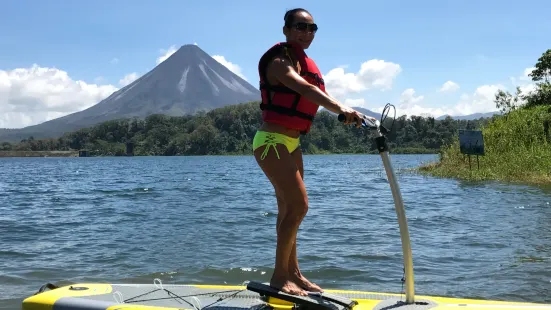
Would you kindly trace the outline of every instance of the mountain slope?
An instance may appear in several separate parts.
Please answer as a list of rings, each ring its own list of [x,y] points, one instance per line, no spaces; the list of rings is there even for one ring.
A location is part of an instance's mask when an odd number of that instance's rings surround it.
[[[500,111],[493,111],[495,112],[477,113],[460,116],[450,116],[455,120],[473,120],[481,118],[490,118],[494,115],[500,113]],[[442,115],[435,119],[438,120],[443,120],[449,115]]]
[[[19,140],[32,135],[36,138],[55,137],[60,135],[64,132],[75,130],[109,120],[120,118],[138,117],[143,118],[152,114],[164,114],[172,116],[178,116],[210,110],[229,105],[260,100],[260,94],[259,90],[221,64],[197,46],[191,44],[183,46],[162,63],[132,83],[115,92],[105,99],[90,108],[39,124],[19,129],[0,130],[0,141]]]

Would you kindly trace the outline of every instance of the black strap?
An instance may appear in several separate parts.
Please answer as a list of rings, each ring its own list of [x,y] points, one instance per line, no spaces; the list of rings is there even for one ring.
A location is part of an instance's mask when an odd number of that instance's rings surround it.
[[[285,107],[272,104],[271,105],[262,103],[260,105],[260,109],[263,110],[267,110],[286,115],[299,117],[313,121],[314,117],[312,115],[296,110],[296,107],[290,108]]]
[[[295,91],[283,85],[279,85],[273,86],[267,83],[260,83],[260,90],[264,89],[265,90],[277,92],[282,93],[294,94],[296,95],[299,94]]]
[[[338,308],[335,304],[342,306],[346,310],[353,309],[354,306],[358,305],[358,302],[343,296],[335,295],[327,293],[319,294],[310,294],[307,296],[299,296],[286,293],[267,285],[257,282],[252,281],[247,284],[247,290],[255,292],[262,296],[272,297],[294,303],[297,307],[292,308],[305,309],[313,309],[330,310]]]
[[[60,287],[51,283],[47,283],[45,284],[39,288],[39,290],[33,295],[36,295],[44,292],[47,288],[51,290],[57,289]]]
[[[317,73],[307,72],[301,72],[301,76],[309,76],[315,79],[319,86],[320,85],[324,85],[324,79],[320,77]]]

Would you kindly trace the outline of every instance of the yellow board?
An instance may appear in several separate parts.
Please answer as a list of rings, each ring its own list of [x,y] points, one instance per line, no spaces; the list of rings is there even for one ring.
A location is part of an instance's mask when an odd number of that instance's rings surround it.
[[[233,302],[233,307],[248,309],[247,302],[257,306],[265,303],[276,309],[292,309],[293,305],[291,302],[271,297],[267,299],[262,299],[255,293],[247,290],[247,286],[199,285],[166,285],[160,286],[149,284],[113,284],[91,283],[79,283],[38,293],[25,299],[22,304],[22,310],[51,310],[62,309],[97,310],[101,309],[110,310],[123,309],[178,310],[187,309],[194,310],[193,301],[191,295],[196,295],[196,302],[200,302],[204,306],[212,302],[206,299],[210,292],[215,295],[212,300],[218,300],[229,291],[233,291],[248,294],[244,299],[227,297],[227,300]],[[509,309],[530,309],[551,310],[551,305],[534,303],[452,298],[432,296],[416,295],[415,301],[427,301],[430,305],[407,305],[408,309],[456,310],[463,308],[486,310]],[[383,302],[397,302],[391,310],[397,310],[405,306],[405,295],[360,291],[338,290],[326,290],[327,293],[348,296],[357,296],[349,298],[358,302],[352,309],[361,310],[384,309]],[[149,294],[156,294],[153,298],[139,302],[132,302],[138,298],[143,298]],[[184,296],[189,304],[177,300],[176,296]],[[220,305],[216,309],[224,309],[224,306]],[[169,290],[173,294],[169,296]],[[122,298],[127,300],[123,303]]]

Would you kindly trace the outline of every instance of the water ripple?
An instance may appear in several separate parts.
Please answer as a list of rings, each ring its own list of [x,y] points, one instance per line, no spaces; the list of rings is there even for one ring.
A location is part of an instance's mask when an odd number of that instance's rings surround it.
[[[0,305],[19,307],[21,299],[32,294],[46,282],[65,284],[83,281],[120,282],[150,282],[157,277],[168,283],[216,283],[239,284],[247,280],[269,281],[274,261],[277,207],[273,189],[251,156],[208,157],[36,158],[0,159],[0,245]],[[430,155],[391,155],[406,206],[414,259],[416,293],[448,296],[543,302],[551,302],[551,224],[551,189],[489,182],[476,183],[426,177],[412,173],[409,169],[437,157]],[[402,292],[403,263],[399,231],[392,196],[380,158],[372,155],[330,155],[304,157],[305,177],[310,203],[308,214],[299,231],[298,248],[301,267],[305,275],[325,287],[391,292]]]

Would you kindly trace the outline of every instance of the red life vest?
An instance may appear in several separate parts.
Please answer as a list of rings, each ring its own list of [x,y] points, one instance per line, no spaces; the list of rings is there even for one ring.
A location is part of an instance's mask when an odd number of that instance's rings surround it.
[[[291,129],[299,130],[303,134],[308,133],[319,106],[281,83],[277,85],[269,85],[267,77],[266,68],[270,61],[276,56],[287,55],[293,62],[293,67],[298,60],[300,66],[300,70],[299,74],[308,82],[316,86],[325,92],[325,84],[322,75],[314,61],[306,55],[303,49],[295,44],[284,42],[276,44],[265,53],[261,58],[258,66],[260,81],[260,88],[262,101],[260,105],[263,121],[279,124]]]

